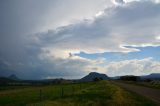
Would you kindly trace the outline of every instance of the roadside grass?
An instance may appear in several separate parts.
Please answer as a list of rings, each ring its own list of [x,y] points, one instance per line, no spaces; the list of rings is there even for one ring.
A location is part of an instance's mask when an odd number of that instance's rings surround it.
[[[153,88],[158,89],[160,89],[160,81],[153,81],[149,82],[139,81],[117,81],[120,82],[131,84],[142,86]]]
[[[26,106],[154,106],[154,104],[150,101],[143,97],[133,93],[125,90],[116,85],[109,81],[102,81],[98,82],[92,82],[86,83],[72,84],[58,85],[52,86],[38,87],[34,87],[26,88],[22,89],[1,91],[0,94],[0,106]],[[41,95],[40,92],[40,88],[41,90]]]
[[[149,82],[137,82],[137,85],[139,85],[148,87],[158,89],[160,89],[160,81],[153,81]]]
[[[5,90],[9,90],[18,89],[28,88],[30,86],[0,86],[0,92]]]

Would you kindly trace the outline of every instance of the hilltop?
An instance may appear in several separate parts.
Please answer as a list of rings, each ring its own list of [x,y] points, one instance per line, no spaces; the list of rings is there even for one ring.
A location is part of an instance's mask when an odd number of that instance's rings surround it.
[[[92,81],[96,78],[99,78],[103,80],[109,80],[109,77],[105,74],[94,72],[92,72],[90,73],[84,77],[79,80],[81,81],[85,81],[83,82]]]

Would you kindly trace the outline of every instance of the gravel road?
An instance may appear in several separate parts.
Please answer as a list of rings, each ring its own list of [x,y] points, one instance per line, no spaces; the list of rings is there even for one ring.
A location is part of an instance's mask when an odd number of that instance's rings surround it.
[[[155,89],[142,86],[135,85],[131,84],[129,84],[118,82],[113,82],[123,88],[127,89],[128,90],[136,93],[146,97],[147,98],[151,100],[157,104],[159,106],[160,106],[160,90],[159,89]]]

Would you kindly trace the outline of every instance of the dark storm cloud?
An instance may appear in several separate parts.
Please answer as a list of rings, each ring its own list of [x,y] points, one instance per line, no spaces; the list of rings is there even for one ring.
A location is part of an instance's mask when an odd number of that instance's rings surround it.
[[[64,25],[68,24],[70,20],[77,19],[81,19],[85,17],[89,17],[93,14],[106,6],[104,4],[105,0],[96,1],[90,0],[83,1],[67,0],[62,1],[56,0],[14,0],[1,0],[0,3],[0,64],[0,76],[15,73],[23,78],[39,78],[46,77],[50,75],[55,76],[61,76],[61,77],[70,75],[73,71],[71,69],[67,69],[60,66],[58,67],[54,65],[58,62],[49,62],[46,60],[39,60],[39,56],[41,53],[41,48],[47,44],[44,43],[36,43],[34,39],[34,33],[38,32],[42,32],[51,28],[56,28],[57,26]],[[75,71],[75,73],[77,76],[81,74]],[[78,70],[77,68],[73,70]],[[83,5],[83,8],[80,6]],[[8,63],[9,65],[5,65]]]

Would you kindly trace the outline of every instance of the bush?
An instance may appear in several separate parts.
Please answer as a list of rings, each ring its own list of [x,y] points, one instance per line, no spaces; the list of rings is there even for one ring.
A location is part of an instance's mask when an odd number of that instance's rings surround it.
[[[136,81],[140,80],[140,77],[138,76],[122,76],[121,75],[120,80],[131,81]]]
[[[95,82],[100,81],[104,79],[100,77],[96,77],[92,80],[95,81],[97,81]]]

